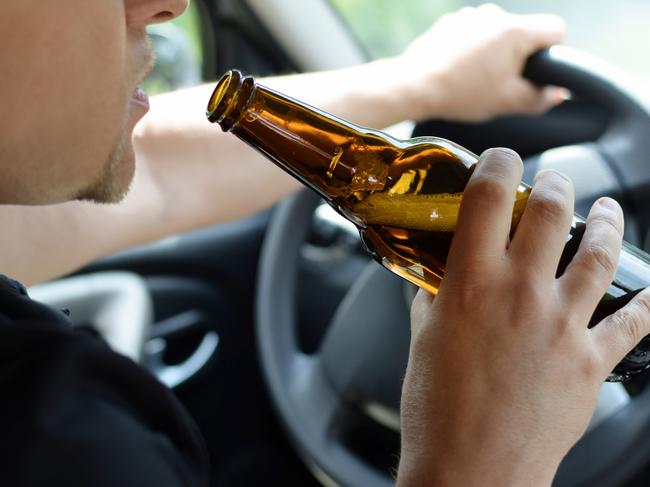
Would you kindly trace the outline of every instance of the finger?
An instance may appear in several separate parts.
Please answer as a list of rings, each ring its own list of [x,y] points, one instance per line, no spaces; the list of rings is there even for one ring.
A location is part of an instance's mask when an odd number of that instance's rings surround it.
[[[553,86],[540,87],[525,79],[520,77],[515,77],[510,80],[506,86],[504,86],[504,91],[510,102],[507,107],[507,113],[542,114],[566,100],[567,97],[565,89]]]
[[[481,157],[464,191],[455,233],[447,263],[448,270],[456,265],[460,268],[488,263],[501,258],[505,253],[509,237],[515,194],[523,172],[523,164],[519,156],[511,150],[499,148],[485,151]]]
[[[531,15],[517,15],[518,23],[525,33],[522,46],[527,54],[531,54],[536,51],[563,42],[566,34],[566,22],[559,16],[551,14],[533,14]]]
[[[610,371],[620,362],[621,359],[628,353],[646,336],[650,334],[650,288],[644,290],[637,295],[625,306],[603,320],[593,328],[589,330],[595,341],[601,356]]]
[[[621,247],[623,231],[623,215],[620,206],[610,198],[601,198],[592,207],[587,219],[585,232],[576,254],[560,279],[563,290],[569,302],[574,304],[577,313],[591,314],[614,278]]]
[[[572,224],[574,196],[573,184],[567,177],[555,171],[549,170],[540,172],[536,177],[522,217],[516,230],[508,251],[512,259],[522,264],[522,268],[531,269],[542,278],[554,278],[556,270]]]

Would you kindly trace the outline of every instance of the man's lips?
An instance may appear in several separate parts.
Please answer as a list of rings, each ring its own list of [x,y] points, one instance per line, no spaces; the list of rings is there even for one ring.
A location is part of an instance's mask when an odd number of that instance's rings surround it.
[[[141,106],[147,110],[149,109],[149,99],[146,93],[140,88],[137,88],[132,91],[131,100],[132,102]]]

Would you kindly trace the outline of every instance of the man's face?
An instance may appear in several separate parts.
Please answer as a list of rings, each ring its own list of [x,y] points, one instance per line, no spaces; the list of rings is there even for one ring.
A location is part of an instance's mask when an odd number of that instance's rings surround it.
[[[151,57],[145,27],[152,23],[169,20],[186,10],[188,0],[3,0],[0,12],[0,108],[0,203],[43,204],[75,199],[91,199],[108,202],[118,200],[128,187],[134,172],[134,159],[131,136],[135,124],[146,113],[148,102],[140,97],[136,88],[150,69]]]

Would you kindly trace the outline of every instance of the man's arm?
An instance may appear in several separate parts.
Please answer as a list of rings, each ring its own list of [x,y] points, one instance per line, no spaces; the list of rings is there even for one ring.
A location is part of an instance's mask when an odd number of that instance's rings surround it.
[[[10,230],[1,237],[0,269],[27,283],[35,283],[67,273],[99,257],[130,246],[149,242],[167,235],[252,214],[298,188],[299,184],[234,137],[207,122],[203,112],[214,85],[206,85],[152,98],[150,112],[136,129],[134,139],[137,161],[136,175],[131,191],[119,205],[100,205],[78,202],[40,208],[0,207],[0,221]],[[519,16],[506,13],[493,5],[444,16],[401,55],[338,71],[270,78],[261,82],[341,117],[369,127],[384,127],[406,119],[443,118],[469,120],[483,120],[503,113],[542,112],[560,101],[558,90],[541,90],[519,77],[525,60],[538,49],[562,41],[564,26],[559,17],[543,15]]]

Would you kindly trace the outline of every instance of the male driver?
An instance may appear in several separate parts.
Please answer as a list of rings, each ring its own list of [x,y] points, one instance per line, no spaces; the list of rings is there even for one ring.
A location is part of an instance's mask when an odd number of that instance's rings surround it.
[[[590,213],[582,247],[561,280],[553,275],[570,221],[573,187],[562,175],[548,171],[537,178],[528,208],[512,241],[507,240],[514,190],[521,175],[521,160],[508,150],[485,152],[467,189],[445,281],[436,300],[421,292],[413,305],[413,337],[403,399],[403,439],[399,485],[548,485],[561,458],[585,428],[597,396],[599,385],[613,365],[650,329],[647,293],[642,293],[623,310],[591,331],[585,327],[590,315],[612,277],[622,233],[622,213],[615,202],[603,198]],[[209,88],[203,87],[159,98],[131,141],[132,131],[149,106],[145,95],[136,88],[150,66],[145,26],[181,15],[187,0],[5,0],[0,15],[0,95],[3,123],[0,127],[0,204],[49,205],[31,208],[4,206],[0,211],[4,229],[0,269],[28,283],[64,273],[115,249],[254,211],[295,188],[294,184],[233,139],[220,134],[201,119]],[[3,480],[6,485],[201,485],[207,483],[204,453],[192,423],[168,391],[130,361],[114,354],[93,338],[73,331],[62,313],[31,302],[18,282],[0,280],[0,379]],[[563,24],[553,16],[512,16],[492,5],[444,17],[401,55],[342,71],[268,80],[269,84],[339,115],[369,126],[384,126],[405,118],[438,117],[481,120],[502,113],[543,111],[559,101],[557,90],[536,88],[519,76],[527,55],[562,38]],[[452,359],[460,354],[476,361],[476,367],[456,369]],[[131,190],[121,204],[107,207],[77,201],[118,202],[135,176]],[[256,170],[264,187],[250,188],[248,174]]]

